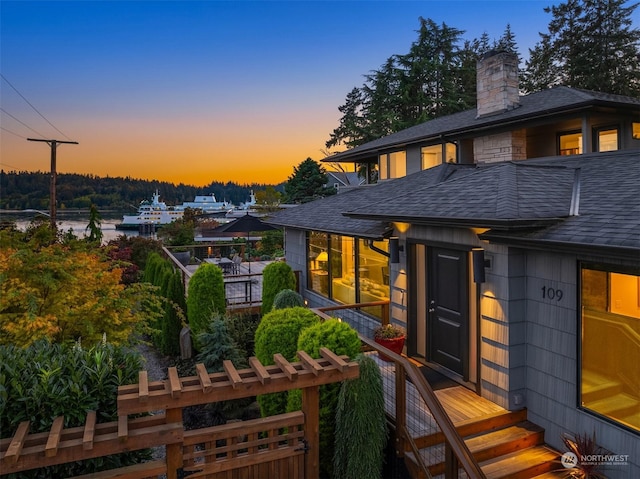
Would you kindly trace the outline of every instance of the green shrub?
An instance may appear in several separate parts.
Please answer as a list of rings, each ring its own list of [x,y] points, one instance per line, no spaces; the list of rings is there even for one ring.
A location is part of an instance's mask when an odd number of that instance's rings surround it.
[[[222,270],[218,266],[211,264],[202,264],[195,272],[189,281],[187,304],[188,321],[191,329],[192,338],[197,338],[199,334],[205,331],[208,324],[213,315],[217,312],[224,313],[226,309],[225,289]]]
[[[359,364],[360,377],[342,382],[338,398],[336,413],[335,446],[333,479],[355,479],[360,478],[381,479],[387,434],[382,377],[379,367],[373,359],[360,353],[356,358]]]
[[[263,280],[262,303],[261,311],[264,316],[272,310],[274,299],[277,293],[285,289],[296,290],[296,280],[294,272],[288,264],[283,262],[273,262],[266,266],[263,271]]]
[[[143,275],[143,281],[153,284],[156,270],[161,264],[163,260],[162,256],[156,252],[150,252],[147,258],[145,267]]]
[[[345,355],[353,359],[361,352],[361,342],[356,331],[348,324],[335,319],[330,319],[305,329],[301,332],[296,349],[306,351],[312,358],[320,358],[320,348],[326,347],[338,355]],[[334,450],[335,423],[337,404],[340,388],[340,383],[324,385],[320,387],[320,410],[319,414],[320,428],[320,457],[321,471],[331,477],[332,473]],[[301,406],[301,390],[291,390],[288,395],[287,402],[287,411],[299,410]]]
[[[233,339],[229,333],[223,316],[217,316],[210,321],[205,331],[198,336],[198,343],[200,346],[200,351],[197,357],[197,362],[202,362],[210,373],[223,371],[223,360],[231,360],[237,369],[241,369],[247,367],[247,361],[240,353]]]
[[[254,315],[247,313],[242,314],[236,314],[228,316],[225,320],[229,334],[233,339],[243,357],[247,359],[255,354],[255,335],[260,319],[259,315]]]
[[[280,309],[294,307],[305,307],[304,300],[300,294],[292,290],[288,289],[284,289],[277,293],[273,301],[273,309]]]
[[[30,421],[30,433],[49,431],[55,417],[64,416],[64,428],[84,426],[87,410],[97,410],[98,422],[116,421],[117,417],[117,392],[120,385],[135,383],[142,365],[141,356],[129,349],[102,343],[89,349],[84,349],[77,345],[53,344],[42,339],[25,348],[10,346],[0,346],[0,429],[3,438],[12,436],[21,421]],[[149,456],[148,450],[49,467],[19,474],[21,478],[42,477],[68,477],[139,462]]]
[[[180,333],[183,327],[183,323],[186,319],[186,302],[181,273],[175,270],[169,277],[167,286],[164,316],[162,321],[160,348],[162,354],[176,356],[180,354]]]
[[[281,354],[288,360],[292,361],[296,360],[297,345],[300,334],[304,329],[320,322],[319,317],[308,309],[300,307],[294,307],[273,311],[262,317],[255,334],[255,353],[260,362],[266,365],[274,364],[273,355],[277,353]],[[257,396],[263,417],[284,413],[287,407],[287,392]]]

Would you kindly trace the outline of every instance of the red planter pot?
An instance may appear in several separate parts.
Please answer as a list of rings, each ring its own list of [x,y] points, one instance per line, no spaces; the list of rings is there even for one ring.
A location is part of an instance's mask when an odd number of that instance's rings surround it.
[[[391,338],[378,338],[374,339],[376,343],[381,345],[395,353],[401,354],[404,347],[405,341],[405,337]],[[393,360],[385,355],[379,352],[378,354],[381,359],[385,361],[391,362]]]

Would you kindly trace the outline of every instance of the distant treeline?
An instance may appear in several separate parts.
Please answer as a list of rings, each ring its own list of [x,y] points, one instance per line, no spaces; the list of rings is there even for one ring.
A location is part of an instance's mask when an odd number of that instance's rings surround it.
[[[101,210],[135,211],[142,200],[150,200],[153,193],[158,190],[161,200],[170,205],[180,204],[186,201],[193,201],[196,195],[214,194],[219,201],[225,200],[237,205],[250,199],[250,190],[259,191],[274,185],[256,184],[239,185],[231,182],[224,183],[214,182],[207,186],[202,187],[151,180],[134,179],[129,177],[100,177],[92,175],[68,174],[57,174],[56,193],[58,209],[87,209],[93,203]],[[43,172],[5,172],[3,169],[0,173],[0,209],[49,209],[50,174]],[[284,192],[284,184],[275,185],[277,191]]]

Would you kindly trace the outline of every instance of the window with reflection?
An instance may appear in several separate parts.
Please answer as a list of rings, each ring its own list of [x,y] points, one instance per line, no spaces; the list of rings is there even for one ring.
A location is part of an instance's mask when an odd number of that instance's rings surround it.
[[[316,232],[309,232],[307,238],[307,257],[308,273],[307,288],[339,303],[350,304],[366,302],[375,302],[389,299],[389,277],[388,256],[383,253],[388,253],[388,241],[376,241],[372,242],[368,240]],[[367,312],[376,316],[381,316],[381,307],[370,307]]]
[[[636,140],[640,140],[640,122],[633,122],[632,125],[632,138]]]
[[[601,152],[610,151],[614,151],[618,150],[618,132],[617,128],[609,128],[607,129],[603,129],[597,130],[596,135],[597,146],[596,147],[596,151]]]
[[[371,243],[367,240],[363,239],[359,239],[358,258],[358,270],[359,302],[364,303],[385,300],[389,299],[389,280],[388,257],[378,251],[388,252],[388,241],[375,241]],[[379,308],[373,308],[369,313],[378,315],[380,311]]]
[[[406,176],[406,151],[400,151],[386,154],[379,155],[379,178],[381,180],[398,178]]]
[[[424,170],[440,165],[444,162],[451,163],[455,163],[457,158],[456,149],[456,145],[451,143],[443,143],[445,144],[432,145],[421,148],[421,169]]]
[[[637,371],[640,359],[640,272],[626,272],[600,265],[581,265],[581,327],[582,331],[580,400],[583,408],[608,418],[636,431],[640,431],[640,414],[637,409],[640,398],[640,376]]]
[[[559,134],[559,155],[571,155],[582,154],[583,150],[582,145],[582,132],[573,132],[569,133]]]
[[[307,280],[308,282],[307,287],[311,290],[328,297],[329,293],[329,244],[328,237],[325,233],[309,232],[307,244],[307,257],[308,271]]]
[[[356,303],[355,273],[355,262],[354,242],[353,238],[344,236],[331,235],[331,267],[332,289],[332,299],[345,304],[352,304]]]

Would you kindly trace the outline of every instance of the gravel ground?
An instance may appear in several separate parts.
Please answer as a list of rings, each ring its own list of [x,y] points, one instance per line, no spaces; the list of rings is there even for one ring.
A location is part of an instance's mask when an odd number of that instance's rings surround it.
[[[162,380],[167,378],[167,368],[173,365],[173,360],[169,357],[161,355],[153,346],[141,343],[135,347],[144,358],[143,368],[148,371],[148,377],[150,381],[155,381]]]

